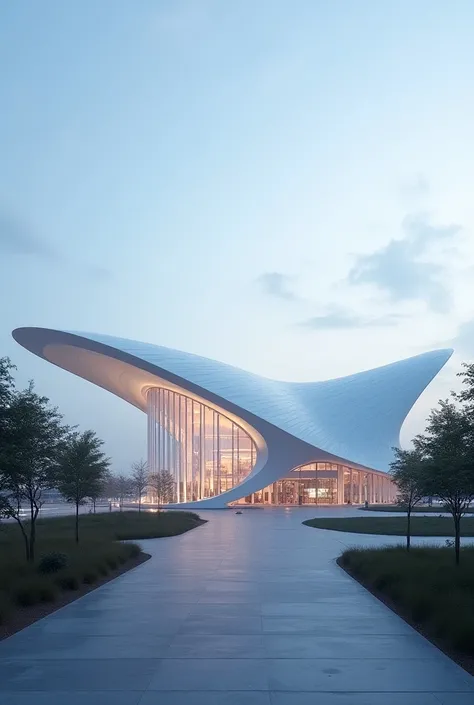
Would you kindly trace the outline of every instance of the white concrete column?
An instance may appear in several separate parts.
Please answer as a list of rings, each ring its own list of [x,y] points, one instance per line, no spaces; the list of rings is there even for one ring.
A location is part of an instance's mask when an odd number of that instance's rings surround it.
[[[390,480],[390,503],[395,503],[397,491],[395,486],[392,480]]]
[[[351,467],[350,472],[350,493],[349,495],[350,503],[353,504],[353,470]]]
[[[359,471],[359,504],[363,504],[364,500],[363,491],[363,478],[364,474],[360,469]]]
[[[343,466],[338,466],[337,475],[337,494],[338,504],[344,504],[344,471]]]
[[[277,482],[274,482],[272,488],[272,495],[273,503],[274,505],[278,505],[278,487]]]

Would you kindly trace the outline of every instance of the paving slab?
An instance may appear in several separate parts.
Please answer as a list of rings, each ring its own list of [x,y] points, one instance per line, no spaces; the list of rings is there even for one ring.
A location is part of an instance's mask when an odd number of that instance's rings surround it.
[[[304,519],[316,516],[354,515],[355,508],[270,508],[262,510],[248,508],[239,516],[233,510],[202,513],[208,523],[182,536],[140,542],[153,557],[142,565],[0,643],[0,705],[105,705],[111,701],[116,705],[388,705],[474,705],[474,679],[343,572],[334,561],[346,546],[395,544],[401,540],[394,537],[378,537],[317,530],[301,525]],[[414,543],[433,543],[433,539],[414,539]]]

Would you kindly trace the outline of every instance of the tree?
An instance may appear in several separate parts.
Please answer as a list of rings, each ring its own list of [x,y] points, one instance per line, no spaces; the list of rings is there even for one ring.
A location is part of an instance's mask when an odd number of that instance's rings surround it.
[[[425,495],[425,472],[426,464],[420,449],[404,450],[395,447],[394,452],[395,458],[390,467],[392,479],[399,489],[398,504],[404,507],[407,513],[406,546],[407,551],[410,551],[411,537],[411,516],[413,509],[422,499]]]
[[[116,500],[118,496],[118,485],[117,478],[113,473],[109,472],[104,482],[103,495],[105,497],[109,500]]]
[[[24,539],[27,561],[33,561],[35,556],[36,528],[36,521],[43,502],[42,493],[53,486],[59,451],[69,429],[62,425],[62,418],[57,409],[50,406],[48,398],[37,395],[31,382],[24,391],[13,393],[4,413],[3,443],[0,452],[0,472],[3,489],[8,502],[8,515],[18,523]],[[27,504],[29,511],[29,529],[28,534],[24,525],[21,510],[23,502]]]
[[[474,419],[468,407],[462,407],[450,401],[441,401],[437,409],[431,412],[425,433],[415,438],[415,446],[424,456],[427,468],[425,489],[427,494],[439,497],[453,517],[455,534],[455,555],[456,565],[460,560],[460,534],[461,520],[474,498]]]
[[[174,498],[175,486],[174,476],[169,472],[165,470],[162,470],[157,472],[150,474],[148,483],[159,505],[172,502]]]
[[[141,460],[132,464],[132,477],[131,475],[132,486],[138,499],[138,511],[141,511],[142,498],[148,485],[148,473],[147,462]]]
[[[97,484],[97,485],[94,489],[88,496],[92,504],[93,513],[96,514],[96,506],[97,500],[104,496],[104,492],[106,485],[107,479],[108,478],[104,477],[101,482]]]
[[[123,508],[124,499],[128,497],[132,490],[131,479],[122,474],[115,477],[116,487],[117,496],[119,500],[119,506],[121,512]]]
[[[464,387],[459,393],[453,395],[455,399],[465,404],[465,408],[474,413],[474,363],[463,363],[464,370],[457,374],[462,380]]]
[[[9,407],[11,403],[15,390],[14,380],[11,374],[12,370],[16,369],[8,357],[2,357],[0,360],[0,443],[4,440],[2,435],[5,431],[5,426]]]
[[[0,358],[0,471],[2,466],[2,455],[5,457],[8,440],[7,432],[8,426],[9,409],[15,390],[14,381],[10,371],[16,369],[7,356]],[[0,519],[11,515],[11,506],[8,496],[5,491],[5,480],[0,474]]]
[[[68,502],[75,503],[75,540],[79,543],[79,507],[85,502],[86,498],[96,498],[102,489],[106,478],[110,462],[102,450],[103,443],[91,429],[80,434],[74,433],[68,438],[60,455],[55,480],[55,485]]]

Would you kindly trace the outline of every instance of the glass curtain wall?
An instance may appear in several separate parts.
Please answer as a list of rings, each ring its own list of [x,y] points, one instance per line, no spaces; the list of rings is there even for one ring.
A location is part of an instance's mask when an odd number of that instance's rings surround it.
[[[393,501],[396,494],[396,490],[388,477],[373,472],[333,463],[321,462],[313,462],[293,469],[286,478],[277,481],[270,486],[242,499],[238,503],[253,504],[272,504],[295,505],[310,504],[314,505],[349,504],[362,504],[366,501],[377,503]],[[343,482],[343,486],[339,487],[339,482]]]
[[[150,388],[147,393],[148,433],[148,463],[150,472],[169,471],[175,480],[175,502],[188,502],[214,496],[232,488],[248,476],[255,465],[257,453],[255,443],[245,431],[225,416],[211,408],[184,395],[164,388]]]

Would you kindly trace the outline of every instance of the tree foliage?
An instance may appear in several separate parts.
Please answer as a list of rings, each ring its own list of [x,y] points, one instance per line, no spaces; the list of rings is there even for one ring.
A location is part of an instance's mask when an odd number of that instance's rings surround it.
[[[430,413],[425,433],[415,438],[415,449],[422,454],[426,470],[425,477],[425,492],[441,499],[453,517],[455,532],[455,552],[456,564],[460,559],[460,525],[462,517],[468,510],[471,503],[474,499],[474,419],[470,408],[451,401],[443,401]]]
[[[33,562],[35,553],[36,531],[36,521],[43,502],[43,492],[53,486],[57,466],[58,454],[68,430],[62,423],[62,418],[57,409],[51,406],[48,399],[37,394],[32,381],[25,390],[12,392],[2,410],[3,422],[0,456],[0,474],[4,500],[7,504],[6,511],[9,516],[17,521],[23,534],[27,559]],[[22,509],[23,504],[27,505],[29,524],[28,533],[24,525]]]
[[[407,515],[406,546],[408,552],[410,550],[411,538],[411,516],[413,509],[422,499],[426,493],[426,466],[424,462],[423,454],[419,449],[403,450],[395,447],[394,452],[395,458],[390,467],[392,478],[398,487],[399,492],[398,503],[405,508]]]
[[[79,508],[88,498],[95,499],[100,495],[107,477],[110,461],[102,450],[103,443],[91,429],[80,434],[74,433],[68,437],[59,456],[58,464],[55,479],[55,486],[68,502],[74,503],[76,520],[75,528],[76,542],[79,542]]]

